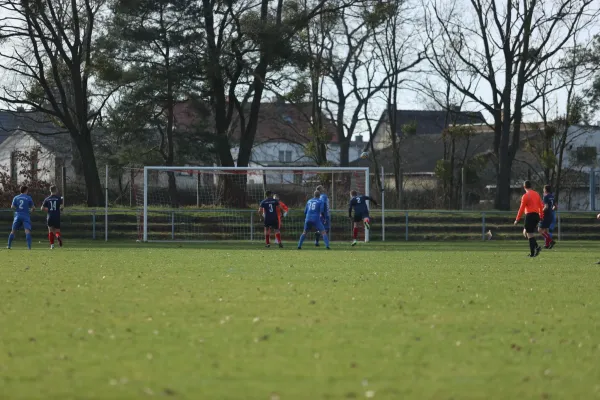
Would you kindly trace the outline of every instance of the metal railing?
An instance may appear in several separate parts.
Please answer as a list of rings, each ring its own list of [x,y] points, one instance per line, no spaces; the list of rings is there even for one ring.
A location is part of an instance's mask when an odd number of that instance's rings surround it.
[[[514,218],[517,212],[489,211],[419,210],[388,210],[372,209],[371,214],[373,227],[371,231],[372,241],[387,241],[433,240],[447,238],[457,240],[463,237],[471,241],[477,237],[483,240],[488,239],[487,232],[491,230],[493,235],[497,232],[501,236],[509,237],[520,234],[520,229],[513,226]],[[112,236],[120,238],[139,236],[143,217],[142,209],[132,208],[101,208],[93,209],[79,208],[75,209],[67,208],[63,213],[63,224],[67,230],[71,227],[75,227],[72,231],[85,239],[97,240],[103,236],[106,242]],[[557,212],[555,232],[559,240],[574,238],[594,238],[600,235],[600,229],[595,228],[596,220],[594,211],[570,211],[568,212]],[[175,241],[178,225],[177,216],[181,214],[207,215],[212,214],[246,215],[249,240],[255,240],[262,236],[255,233],[260,220],[255,210],[209,209],[150,209],[148,214],[156,216],[166,214],[170,223],[170,238]],[[336,235],[344,231],[349,226],[347,210],[332,210],[332,226],[337,229]],[[288,227],[298,227],[302,226],[304,216],[301,210],[292,210],[286,219]],[[0,209],[0,222],[12,223],[13,209]],[[38,211],[32,214],[32,223],[43,224],[46,215]],[[87,215],[89,219],[83,217]]]

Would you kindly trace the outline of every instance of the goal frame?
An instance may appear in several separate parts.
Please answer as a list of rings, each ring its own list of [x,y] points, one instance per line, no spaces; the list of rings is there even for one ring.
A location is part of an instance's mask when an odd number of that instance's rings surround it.
[[[143,229],[143,242],[154,242],[148,240],[148,177],[150,171],[217,171],[296,171],[320,173],[351,172],[364,172],[365,176],[365,195],[370,196],[370,167],[304,167],[300,166],[290,167],[223,167],[215,166],[211,167],[203,166],[187,166],[145,166],[143,174]],[[370,230],[365,230],[365,242],[369,242]]]

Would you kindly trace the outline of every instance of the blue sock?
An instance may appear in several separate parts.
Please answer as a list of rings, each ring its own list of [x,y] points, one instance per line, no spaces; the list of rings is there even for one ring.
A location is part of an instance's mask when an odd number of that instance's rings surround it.
[[[304,234],[302,234],[298,243],[298,246],[299,248],[303,246],[302,245],[306,237],[306,235]]]
[[[28,248],[29,249],[31,249],[32,242],[32,238],[30,233],[29,233],[27,234],[26,235],[26,240]]]
[[[12,243],[15,237],[13,233],[9,234],[8,242],[8,246],[9,248],[12,247]]]
[[[326,247],[329,247],[329,239],[327,234],[325,234],[324,236],[323,234],[323,239],[325,243]]]
[[[315,235],[315,244],[319,244],[320,234],[318,231]]]

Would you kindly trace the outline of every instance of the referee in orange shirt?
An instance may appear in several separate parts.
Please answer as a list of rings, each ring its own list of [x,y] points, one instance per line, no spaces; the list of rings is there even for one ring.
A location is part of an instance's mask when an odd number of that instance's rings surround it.
[[[543,204],[540,195],[535,191],[532,188],[531,182],[527,180],[524,183],[525,194],[522,196],[521,203],[514,225],[518,224],[523,214],[525,214],[524,235],[529,239],[530,253],[529,257],[535,257],[539,255],[541,248],[534,237],[539,223],[543,216]]]

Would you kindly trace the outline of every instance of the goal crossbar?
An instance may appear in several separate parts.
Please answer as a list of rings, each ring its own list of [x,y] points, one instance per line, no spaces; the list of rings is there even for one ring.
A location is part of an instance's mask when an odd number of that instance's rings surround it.
[[[149,174],[154,171],[167,172],[195,172],[199,173],[222,172],[276,172],[311,173],[320,174],[325,173],[348,172],[364,174],[364,189],[363,194],[370,196],[369,167],[305,167],[301,166],[289,167],[260,167],[256,166],[242,167],[197,166],[145,166],[143,173],[143,221],[142,225],[143,233],[142,237],[144,242],[148,242],[148,225],[149,203],[148,199],[149,193]],[[365,241],[369,241],[369,231],[366,229],[364,235]],[[214,213],[219,210],[213,210]]]

